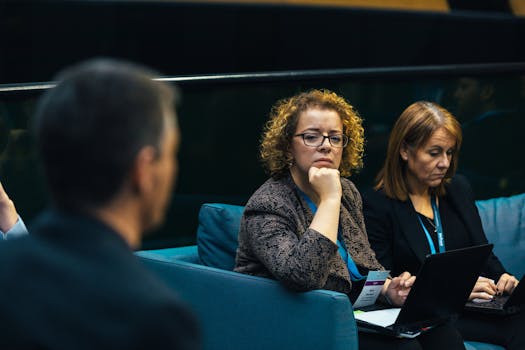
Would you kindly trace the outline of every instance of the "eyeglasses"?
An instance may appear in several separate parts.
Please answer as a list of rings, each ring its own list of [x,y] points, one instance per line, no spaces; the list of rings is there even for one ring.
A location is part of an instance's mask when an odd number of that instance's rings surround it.
[[[325,136],[321,134],[315,133],[302,133],[294,135],[294,137],[302,137],[303,141],[306,146],[313,147],[318,147],[323,144],[325,139],[329,139],[328,140],[332,147],[341,148],[346,147],[348,143],[348,137],[344,134],[337,134]]]

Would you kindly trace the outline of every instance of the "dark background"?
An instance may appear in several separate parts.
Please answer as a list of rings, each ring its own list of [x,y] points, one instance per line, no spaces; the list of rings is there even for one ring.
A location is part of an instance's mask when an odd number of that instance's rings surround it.
[[[12,83],[51,80],[54,73],[66,65],[98,55],[122,57],[149,65],[167,75],[286,70],[350,68],[479,63],[516,62],[525,61],[525,18],[502,12],[452,11],[448,13],[354,9],[341,7],[327,8],[320,7],[186,3],[171,1],[128,2],[124,1],[5,1],[0,3],[0,83]],[[468,7],[468,1],[454,1],[456,7]],[[476,3],[488,3],[484,0]]]
[[[222,202],[242,205],[266,178],[258,159],[260,133],[271,107],[277,100],[310,88],[328,88],[346,97],[358,110],[364,119],[367,140],[364,170],[350,178],[362,189],[370,186],[383,160],[390,127],[406,106],[419,99],[437,101],[455,113],[454,93],[459,77],[499,79],[505,83],[503,93],[512,96],[509,108],[523,117],[525,89],[520,86],[525,69],[525,62],[522,42],[525,20],[506,12],[466,12],[436,13],[288,6],[186,4],[172,2],[150,2],[72,1],[39,2],[0,2],[0,115],[6,131],[1,138],[5,144],[0,159],[0,179],[27,223],[46,205],[46,195],[28,128],[35,101],[43,90],[28,83],[50,81],[58,70],[74,62],[95,56],[108,56],[124,58],[152,66],[166,76],[175,76],[184,96],[178,112],[183,136],[179,157],[181,170],[166,225],[145,240],[144,248],[192,244],[195,239],[198,209],[203,202]],[[485,148],[503,149],[498,158],[502,174],[512,170],[517,176],[503,186],[473,183],[477,199],[525,192],[521,179],[525,177],[520,154],[524,149],[519,136],[510,147],[507,141],[513,137],[496,127],[489,137],[479,140],[479,150],[459,164],[467,164],[469,159],[479,166],[474,172],[483,174],[496,157]],[[525,129],[520,123],[510,125],[520,135]]]

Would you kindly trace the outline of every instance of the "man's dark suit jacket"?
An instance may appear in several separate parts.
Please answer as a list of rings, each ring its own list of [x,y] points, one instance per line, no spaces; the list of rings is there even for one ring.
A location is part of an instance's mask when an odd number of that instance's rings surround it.
[[[0,349],[171,349],[197,349],[199,344],[197,330],[194,319],[167,287],[155,278],[143,267],[122,238],[109,227],[89,217],[53,212],[41,216],[29,236],[0,245]]]
[[[363,208],[368,238],[380,263],[387,269],[391,269],[391,275],[396,276],[404,271],[408,271],[412,274],[417,274],[421,265],[429,251],[427,239],[418,219],[417,214],[410,200],[402,201],[387,197],[382,191],[374,191],[370,190],[363,195]],[[447,234],[460,235],[467,235],[466,239],[472,246],[486,244],[487,240],[483,230],[481,220],[475,204],[470,186],[464,177],[457,175],[446,187],[446,198],[467,228],[467,232],[444,232],[446,244]],[[505,270],[497,257],[492,253],[483,271],[483,275],[497,280]]]

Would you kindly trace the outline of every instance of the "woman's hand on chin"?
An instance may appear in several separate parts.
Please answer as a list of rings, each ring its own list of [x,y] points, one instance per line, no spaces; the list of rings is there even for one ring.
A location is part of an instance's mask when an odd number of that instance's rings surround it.
[[[309,175],[309,181],[312,188],[316,193],[319,197],[319,200],[322,201],[332,199],[340,201],[342,196],[342,189],[341,185],[340,174],[337,169],[325,168],[319,168],[312,166],[309,170],[308,177]]]

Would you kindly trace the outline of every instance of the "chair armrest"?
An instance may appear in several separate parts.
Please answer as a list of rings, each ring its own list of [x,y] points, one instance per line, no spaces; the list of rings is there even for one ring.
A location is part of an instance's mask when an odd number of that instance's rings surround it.
[[[198,254],[198,249],[196,245],[191,245],[191,246],[168,248],[159,249],[153,250],[147,250],[139,251],[135,252],[136,255],[143,258],[168,262],[179,260],[183,260],[200,264],[200,260]]]
[[[504,350],[506,349],[498,345],[491,344],[478,342],[470,341],[466,341],[464,342],[465,346],[465,349],[468,350]]]
[[[200,320],[203,336],[204,349],[282,349],[357,349],[357,331],[352,306],[347,296],[341,293],[323,290],[318,290],[302,293],[289,291],[276,281],[200,265],[198,256],[189,254],[169,257],[165,254],[144,251],[136,253],[147,267],[158,275],[167,285],[175,290],[182,299],[186,301]]]

